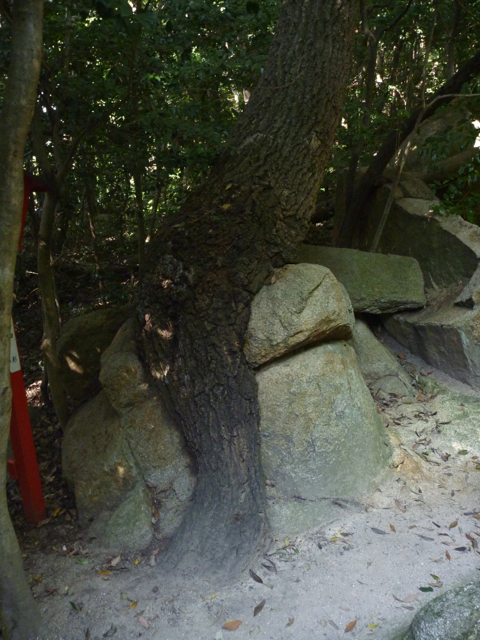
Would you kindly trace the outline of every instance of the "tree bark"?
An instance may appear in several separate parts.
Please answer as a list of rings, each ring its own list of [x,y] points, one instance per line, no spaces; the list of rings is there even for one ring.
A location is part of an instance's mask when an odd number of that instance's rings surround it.
[[[7,639],[29,640],[38,636],[39,618],[37,609],[24,575],[22,557],[8,512],[6,495],[7,445],[10,427],[11,397],[9,364],[10,358],[10,331],[15,263],[20,232],[23,200],[23,154],[27,135],[34,108],[41,61],[43,0],[17,0],[13,3],[12,46],[2,109],[0,116],[0,167],[0,262],[0,636]]]
[[[228,145],[202,188],[188,198],[179,215],[167,220],[153,245],[145,275],[140,319],[142,323],[141,344],[148,367],[160,390],[168,397],[196,463],[198,478],[193,503],[165,558],[165,566],[228,577],[245,568],[264,543],[268,530],[265,512],[265,484],[259,452],[259,414],[255,377],[242,352],[252,297],[271,276],[274,268],[295,260],[297,249],[307,230],[340,115],[349,70],[354,29],[357,21],[358,4],[349,0],[286,0],[282,8],[274,42],[262,77],[232,135]]]

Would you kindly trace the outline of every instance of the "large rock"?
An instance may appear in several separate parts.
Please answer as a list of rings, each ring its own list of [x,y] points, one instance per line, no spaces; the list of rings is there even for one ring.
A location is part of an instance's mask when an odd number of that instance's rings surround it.
[[[149,523],[152,516],[152,498],[156,506],[156,534],[164,538],[172,537],[189,505],[195,482],[190,458],[185,449],[183,439],[160,395],[147,385],[135,346],[133,322],[128,321],[104,356],[101,378],[105,388],[98,396],[83,405],[67,424],[63,453],[64,472],[75,493],[80,520],[84,523],[95,520],[94,531],[104,545],[117,547],[122,536],[130,547],[147,546],[153,534]],[[132,516],[137,508],[139,516],[137,520]],[[145,492],[146,483],[152,492]]]
[[[60,364],[62,384],[67,394],[77,405],[100,390],[101,386],[99,380],[101,355],[110,344],[118,330],[128,318],[132,309],[130,305],[122,307],[116,307],[101,309],[73,318],[66,323],[63,328],[57,344],[57,352]]]
[[[413,397],[414,393],[410,378],[395,358],[381,342],[373,335],[368,326],[364,321],[357,319],[355,323],[354,334],[351,343],[355,351],[363,377],[375,396],[387,397],[391,394],[408,397]]]
[[[334,275],[344,286],[352,302],[354,311],[378,314],[423,307],[425,303],[424,282],[417,260],[396,255],[383,255],[348,249],[302,245],[298,261],[322,265],[331,270]]]
[[[427,603],[415,616],[408,632],[402,636],[403,640],[480,640],[480,583],[472,583],[455,589],[450,590]]]
[[[73,415],[69,421],[64,435],[62,463],[64,476],[75,494],[79,520],[84,525],[96,518],[103,511],[115,510],[141,479],[141,474],[129,448],[128,444],[122,436],[120,418],[109,402],[106,394],[102,391],[99,395],[81,406]]]
[[[244,350],[249,363],[255,367],[277,358],[288,352],[310,343],[335,339],[347,339],[351,337],[354,321],[353,312],[350,301],[343,287],[327,268],[312,264],[295,264],[276,271],[274,283],[263,287],[253,300]]]
[[[480,230],[478,226],[468,223],[458,216],[440,216],[434,214],[434,207],[439,201],[435,199],[409,198],[404,197],[396,200],[393,205],[379,243],[378,252],[385,254],[394,253],[398,255],[413,257],[417,260],[424,276],[426,289],[433,289],[460,284],[466,285],[476,271],[480,257]],[[390,185],[384,185],[377,193],[362,228],[362,235],[359,248],[365,249],[370,246],[376,231],[390,192]]]
[[[373,481],[387,464],[389,453],[386,436],[370,394],[359,369],[354,350],[346,342],[338,341],[315,346],[266,366],[257,373],[261,419],[261,454],[267,481],[268,501],[267,512],[274,534],[279,537],[292,536],[317,526],[329,519],[335,511],[335,499],[354,500],[370,487]]]
[[[476,388],[480,388],[480,308],[469,309],[452,304],[457,296],[458,291],[454,288],[441,295],[436,296],[425,309],[417,312],[396,314],[385,321],[386,329],[399,343],[431,365],[441,370],[455,378]]]

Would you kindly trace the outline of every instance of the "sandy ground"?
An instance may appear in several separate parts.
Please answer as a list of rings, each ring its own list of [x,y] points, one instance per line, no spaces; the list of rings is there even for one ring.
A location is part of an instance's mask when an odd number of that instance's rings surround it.
[[[25,547],[26,569],[45,622],[48,640],[98,640],[102,638],[160,640],[212,640],[249,638],[311,640],[345,638],[388,640],[399,630],[407,626],[414,615],[427,601],[451,588],[480,578],[480,395],[432,369],[391,343],[389,347],[405,356],[402,361],[415,378],[419,394],[413,403],[396,397],[379,402],[382,419],[396,446],[392,465],[374,493],[363,498],[359,509],[338,501],[338,519],[294,540],[275,541],[261,559],[238,581],[226,587],[200,581],[193,576],[189,581],[162,577],[156,564],[160,550],[137,556],[123,554],[107,557],[71,526],[50,524],[29,534]],[[241,621],[235,631],[222,626],[232,620]]]

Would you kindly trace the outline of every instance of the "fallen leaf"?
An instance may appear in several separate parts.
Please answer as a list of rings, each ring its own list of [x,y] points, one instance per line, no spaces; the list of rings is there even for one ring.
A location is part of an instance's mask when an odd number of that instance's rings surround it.
[[[232,186],[232,183],[231,183],[227,185],[225,189],[225,190],[229,190]]]
[[[398,500],[396,498],[395,503],[395,504],[400,511],[404,512],[406,511],[406,507]]]
[[[429,541],[433,541],[435,539],[421,534],[414,534],[417,535],[419,537],[420,537],[425,540]]]
[[[467,547],[463,546],[459,547],[454,548],[455,551],[463,552],[467,551]]]
[[[103,635],[104,638],[112,637],[117,631],[117,629],[112,622],[111,626]]]
[[[222,205],[222,209],[227,210],[229,207],[230,209],[231,204],[227,204],[229,203]]]
[[[405,359],[405,355],[400,353],[396,355],[398,356],[397,357],[401,359]]]
[[[81,606],[83,605],[78,605],[74,602],[73,601],[69,601],[72,608],[77,612],[81,612],[83,607]]]
[[[253,612],[254,617],[258,615],[262,610],[263,609],[266,602],[266,601],[264,598],[254,609],[254,614]]]
[[[53,513],[52,516],[55,518],[56,517],[61,513],[62,509],[60,508],[56,508]]]
[[[132,609],[136,608],[137,604],[138,606],[138,601],[135,601],[130,604],[129,608]]]
[[[109,564],[113,567],[118,566],[116,565],[120,562],[121,556],[122,555],[118,555],[118,556],[112,559]]]
[[[354,620],[347,624],[344,631],[346,632],[350,632],[351,631],[355,628],[357,621],[358,620]]]
[[[222,628],[223,628],[230,631],[236,631],[242,623],[242,620],[229,620],[224,624]]]
[[[458,521],[453,521],[451,524],[450,522],[449,529],[454,528],[458,525]]]
[[[84,565],[88,565],[90,561],[87,559],[77,558],[76,561],[76,563]]]
[[[143,628],[148,629],[150,625],[149,624],[146,619],[141,616],[138,616],[137,619]]]
[[[37,575],[32,578],[38,583],[41,583],[43,578],[42,577],[41,575]]]
[[[333,537],[328,541],[332,542],[336,542],[340,540],[340,538],[335,536],[336,537]]]
[[[410,603],[416,601],[419,595],[418,593],[412,593],[403,599],[399,598],[393,594],[394,599],[400,602],[405,603]]]
[[[267,562],[271,564],[263,563],[262,562],[262,566],[266,569],[271,572],[277,572],[276,565],[269,559],[267,559]]]
[[[436,582],[432,582],[428,584],[432,587],[440,588],[443,587],[443,583],[438,581]]]
[[[339,628],[333,621],[329,619],[328,621],[334,628],[338,630]]]
[[[448,549],[445,554],[448,560],[451,560],[451,557],[448,551]]]
[[[433,579],[437,581],[439,581],[440,580],[439,576],[438,576],[434,574],[430,574]]]
[[[434,589],[430,586],[426,587],[419,587],[419,590],[423,592],[432,592],[433,590]]]
[[[411,610],[409,611],[415,610],[415,608],[411,606],[407,605],[402,605],[402,609],[403,608],[407,610]]]
[[[394,525],[392,524],[389,525],[391,530],[394,532],[396,532],[396,529]]]
[[[457,452],[459,453],[457,454],[462,455],[466,455],[470,452],[469,451],[464,449]]]
[[[374,533],[382,535],[388,535],[387,532],[384,531],[380,529],[373,527],[371,529]]]
[[[255,581],[263,584],[263,581],[261,577],[260,577],[254,572],[250,569],[249,572],[250,577]]]
[[[140,562],[140,558],[137,558],[134,562],[135,565],[138,565]]]
[[[294,622],[294,618],[292,617],[291,619],[290,617],[286,625],[284,626],[288,627],[292,626]]]
[[[98,573],[98,575],[112,575],[112,572],[108,570],[100,570]]]
[[[39,528],[49,523],[51,519],[52,518],[47,518],[43,520],[42,520],[37,524],[37,528]]]
[[[380,623],[376,623],[374,624],[369,624],[368,627],[370,629],[374,629],[378,627]]]

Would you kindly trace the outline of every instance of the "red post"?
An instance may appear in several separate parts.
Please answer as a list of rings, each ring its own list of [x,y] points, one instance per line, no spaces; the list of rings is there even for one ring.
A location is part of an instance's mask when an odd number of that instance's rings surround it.
[[[37,523],[46,518],[46,513],[33,437],[28,409],[23,377],[20,364],[12,321],[11,334],[10,367],[10,374],[12,393],[12,411],[10,433],[14,455],[14,460],[9,460],[9,470],[12,477],[18,480],[26,519],[30,522]]]
[[[19,482],[25,516],[29,522],[36,523],[46,518],[46,513],[29,414],[28,406],[12,320],[11,330],[10,361],[10,376],[12,392],[12,408],[10,434],[14,455],[14,459],[8,460],[8,469],[11,477]],[[30,175],[24,173],[24,196],[21,233],[19,241],[19,250],[22,249],[21,244],[29,199],[32,191],[45,191],[49,188],[42,182]]]

